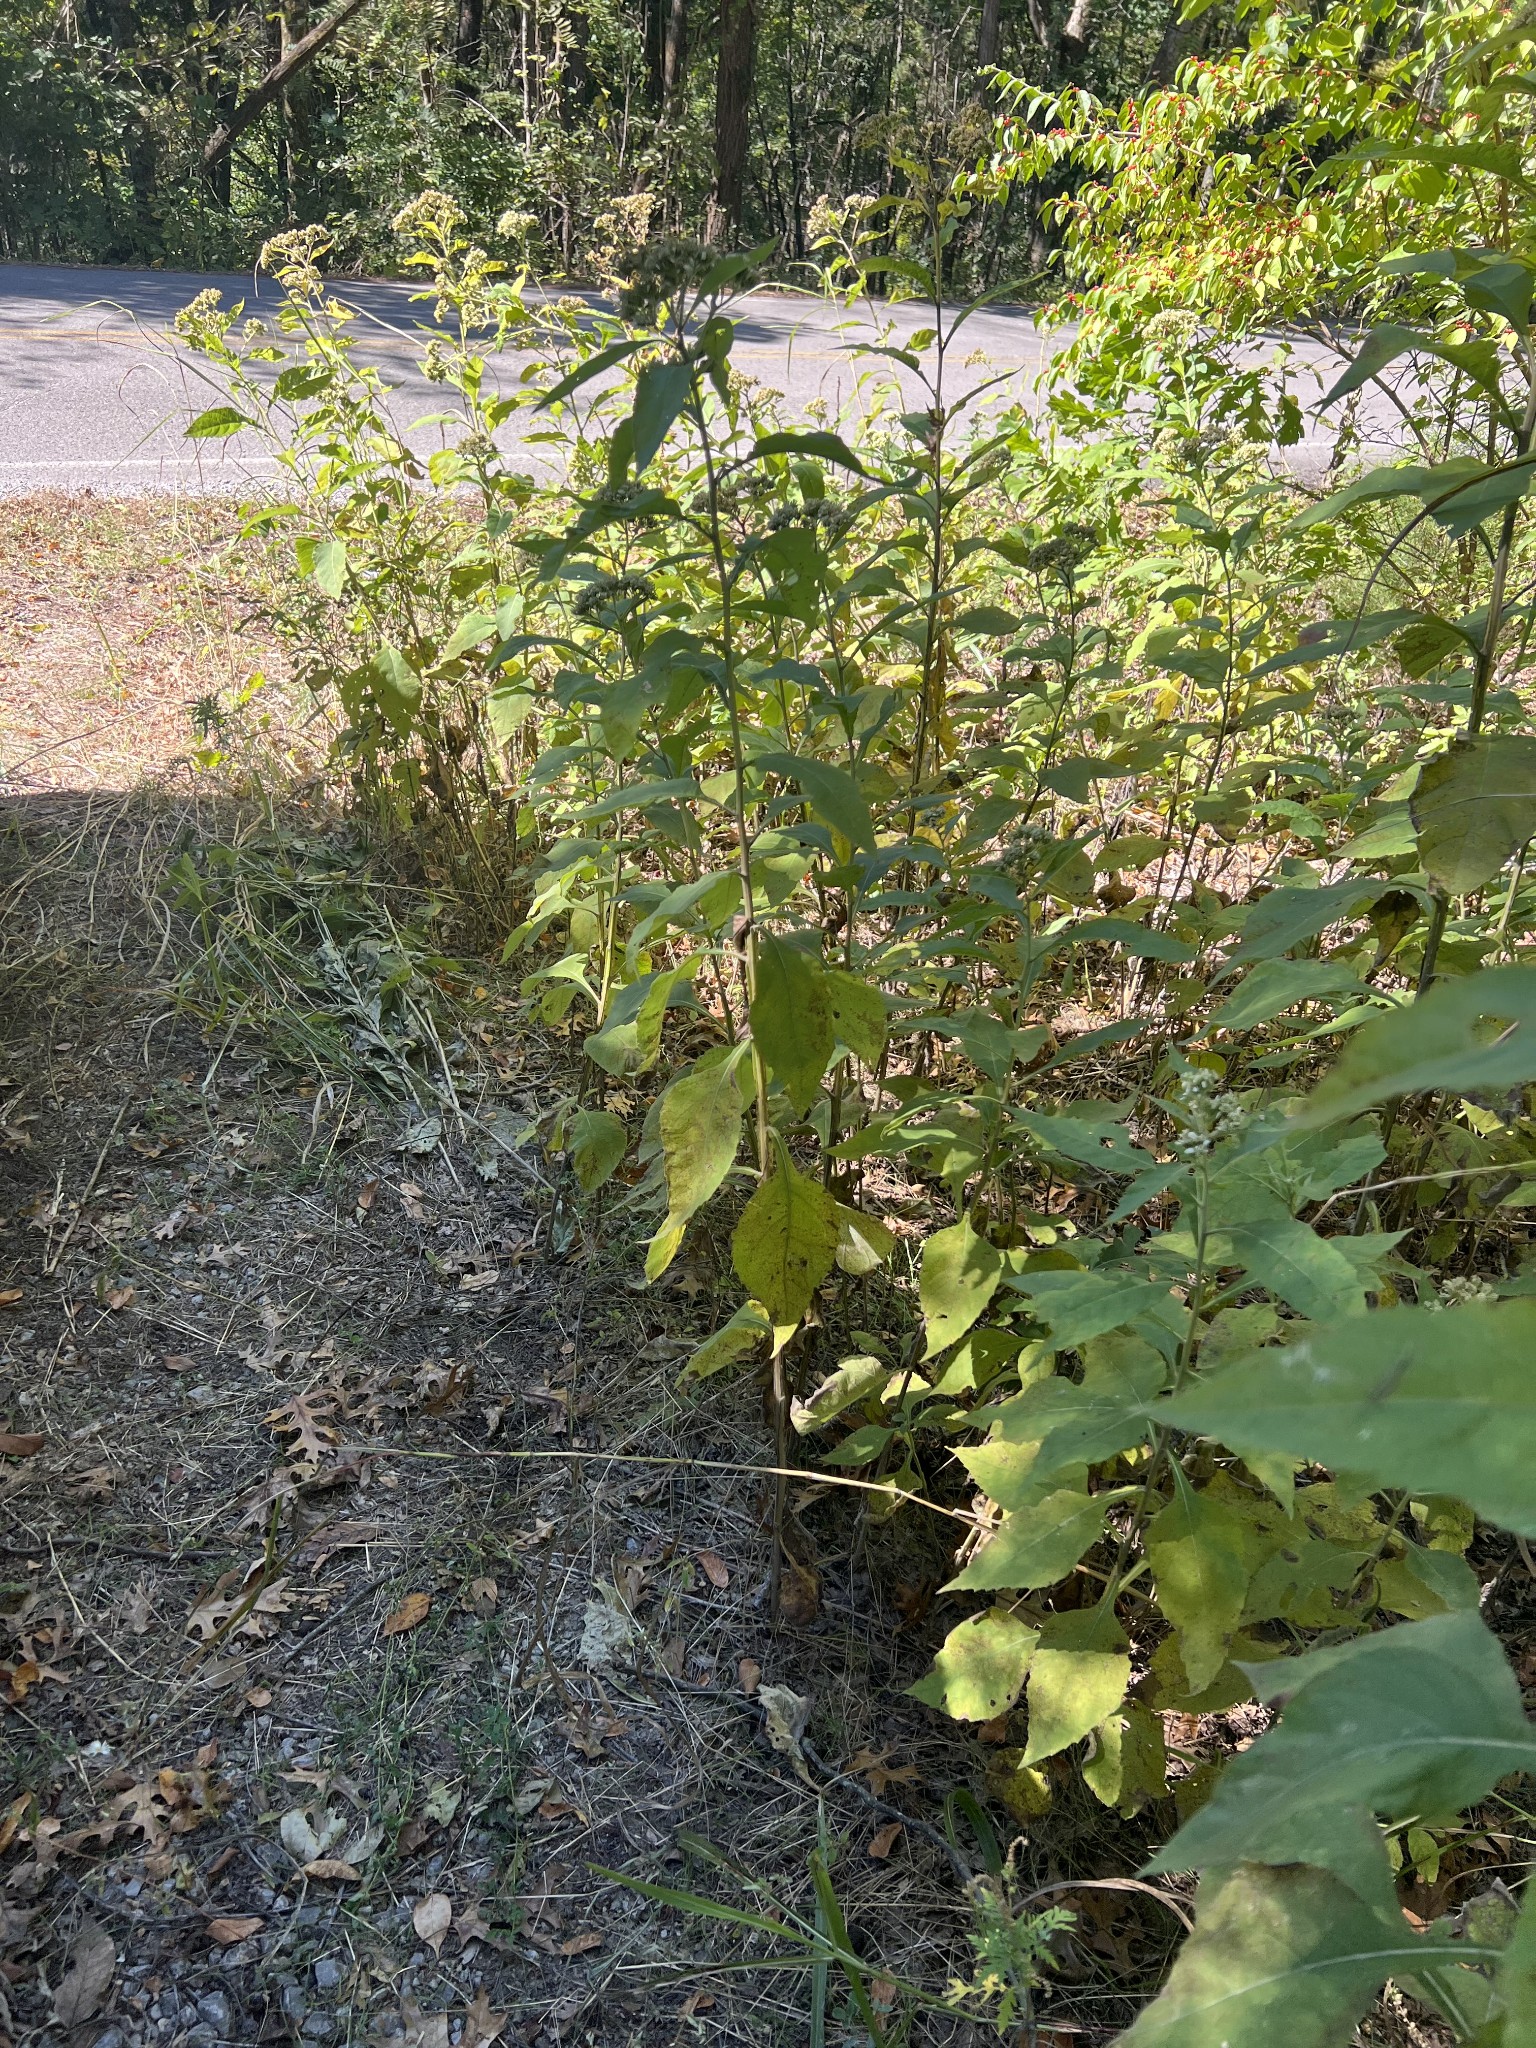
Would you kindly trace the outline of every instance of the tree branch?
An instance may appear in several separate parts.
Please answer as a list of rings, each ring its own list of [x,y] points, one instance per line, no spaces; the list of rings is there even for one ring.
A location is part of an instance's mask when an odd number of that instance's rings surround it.
[[[283,91],[367,0],[342,0],[338,9],[292,46],[246,98],[238,103],[226,120],[217,127],[207,141],[201,158],[202,167],[206,172],[227,155],[238,138]]]

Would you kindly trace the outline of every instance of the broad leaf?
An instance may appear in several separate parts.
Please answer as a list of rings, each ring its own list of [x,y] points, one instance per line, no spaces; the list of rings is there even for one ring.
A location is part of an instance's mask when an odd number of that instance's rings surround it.
[[[777,1331],[789,1330],[801,1320],[817,1288],[833,1268],[839,1232],[835,1200],[817,1181],[799,1173],[780,1144],[776,1170],[756,1191],[737,1224],[731,1245],[735,1271],[752,1296],[764,1304]]]
[[[775,1078],[782,1083],[796,1111],[803,1115],[813,1102],[834,1049],[834,1037],[824,973],[817,959],[769,931],[757,932],[755,994],[749,1010],[753,1041]]]
[[[583,1108],[568,1117],[564,1130],[564,1144],[579,1184],[587,1192],[593,1191],[610,1177],[622,1161],[628,1145],[628,1133],[622,1121],[610,1112]]]
[[[651,1242],[646,1261],[647,1278],[654,1281],[667,1268],[680,1245],[687,1223],[720,1187],[735,1160],[740,1143],[743,1109],[737,1070],[744,1048],[723,1055],[707,1056],[671,1085],[660,1099],[657,1115],[668,1197],[668,1215]]]
[[[1190,1690],[1198,1694],[1210,1684],[1225,1665],[1230,1644],[1243,1612],[1250,1576],[1244,1553],[1244,1528],[1236,1516],[1219,1502],[1181,1483],[1173,1499],[1153,1520],[1146,1533],[1145,1551],[1152,1568],[1159,1608],[1178,1632],[1180,1654]]]
[[[1028,1740],[1023,1762],[1027,1767],[1062,1751],[1090,1733],[1121,1705],[1130,1678],[1131,1662],[1113,1613],[1094,1607],[1048,1616],[1031,1664],[1027,1701],[1029,1712]]]
[[[1422,768],[1410,802],[1423,868],[1433,886],[1447,895],[1463,895],[1487,883],[1536,831],[1536,738],[1498,734],[1459,742]]]
[[[885,1049],[887,1040],[887,1013],[884,995],[877,986],[843,970],[824,968],[824,986],[828,1011],[836,1039],[867,1066],[876,1067]]]
[[[651,362],[641,369],[636,379],[633,413],[633,450],[636,477],[642,475],[657,454],[688,398],[691,384],[691,369],[684,362]]]
[[[1359,997],[1368,993],[1349,964],[1325,961],[1273,959],[1260,961],[1244,979],[1237,991],[1211,1015],[1206,1030],[1246,1031],[1264,1023],[1301,1004],[1331,997]]]
[[[631,1076],[647,1070],[658,1057],[665,1010],[676,988],[690,978],[698,962],[689,961],[680,966],[646,975],[622,988],[612,1003],[603,1026],[584,1039],[584,1051],[594,1062],[615,1077]]]
[[[1100,1801],[1130,1818],[1151,1799],[1164,1796],[1167,1790],[1164,1728],[1160,1715],[1136,1701],[1127,1700],[1093,1731],[1094,1750],[1082,1765],[1082,1778]]]
[[[879,1359],[869,1356],[857,1356],[843,1360],[836,1370],[805,1400],[793,1399],[791,1410],[792,1424],[797,1433],[804,1435],[821,1428],[851,1407],[884,1389],[891,1377],[890,1367]]]
[[[1536,1766],[1536,1734],[1523,1713],[1519,1687],[1496,1640],[1475,1611],[1396,1626],[1345,1644],[1245,1668],[1262,1700],[1285,1702],[1278,1725],[1230,1760],[1211,1798],[1157,1855],[1154,1870],[1233,1866],[1241,1862],[1348,1864],[1339,1874],[1359,1886],[1359,1852],[1351,1845],[1341,1858],[1341,1815],[1351,1809],[1399,1822],[1415,1815],[1446,1816],[1482,1797],[1503,1777]]]
[[[1279,1453],[1361,1475],[1376,1485],[1407,1488],[1417,1497],[1444,1492],[1466,1501],[1489,1520],[1528,1536],[1536,1536],[1536,1371],[1536,1300],[1518,1299],[1496,1305],[1471,1304],[1440,1312],[1414,1307],[1389,1308],[1312,1331],[1296,1344],[1259,1351],[1153,1411],[1173,1426],[1215,1438],[1235,1451]]]
[[[420,678],[402,653],[389,642],[385,642],[364,670],[375,701],[389,724],[402,737],[408,737],[414,727],[421,696]]]
[[[716,1331],[697,1348],[687,1362],[680,1377],[684,1380],[706,1378],[752,1355],[773,1333],[773,1326],[767,1310],[759,1301],[749,1300],[738,1308],[726,1324]]]
[[[868,804],[852,772],[812,757],[779,752],[755,756],[753,767],[795,780],[813,813],[835,828],[856,849],[873,850],[876,840]]]
[[[1126,1497],[1124,1490],[1090,1495],[1061,1489],[1034,1505],[1005,1516],[999,1528],[944,1590],[1026,1590],[1055,1583],[1066,1576],[1103,1535],[1108,1509]],[[1100,1720],[1110,1710],[1107,1705],[1093,1720]]]
[[[1329,1872],[1299,1865],[1278,1869],[1246,1864],[1221,1879],[1207,1879],[1200,1889],[1195,1932],[1184,1944],[1161,1994],[1119,2039],[1120,2048],[1282,2048],[1341,2048],[1387,1978],[1451,1957],[1453,1942],[1415,1939],[1400,1916],[1394,1921],[1373,1910]]]
[[[1317,1088],[1298,1114],[1299,1124],[1315,1127],[1343,1119],[1384,1100],[1439,1087],[1459,1094],[1506,1089],[1536,1078],[1536,969],[1505,966],[1440,982],[1414,1004],[1371,1021],[1357,1034],[1335,1068]]]
[[[909,1695],[957,1720],[989,1721],[1006,1710],[1016,1701],[1027,1676],[1040,1633],[1003,1608],[991,1608],[962,1622],[950,1632],[937,1654],[932,1671],[907,1689]]]
[[[962,1337],[988,1306],[1004,1270],[1004,1255],[974,1230],[967,1216],[957,1223],[929,1236],[924,1243],[920,1271],[920,1298],[926,1325],[925,1358],[931,1359]]]
[[[858,1276],[874,1271],[890,1257],[897,1241],[891,1230],[880,1221],[849,1205],[838,1202],[837,1213],[839,1232],[836,1261],[840,1270]]]

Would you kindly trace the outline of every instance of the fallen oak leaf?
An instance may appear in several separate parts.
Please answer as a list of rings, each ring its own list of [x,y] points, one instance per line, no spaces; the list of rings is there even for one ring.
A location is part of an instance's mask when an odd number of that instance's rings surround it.
[[[237,1944],[249,1938],[262,1930],[266,1922],[261,1916],[248,1915],[244,1916],[220,1916],[208,1922],[206,1932],[210,1942],[216,1946],[228,1946]]]
[[[866,1855],[873,1860],[883,1860],[888,1858],[903,1830],[903,1822],[892,1820],[883,1825],[871,1839],[866,1848]]]
[[[111,1312],[118,1312],[131,1306],[136,1299],[136,1288],[131,1284],[108,1291],[105,1296],[105,1305]]]
[[[594,1930],[571,1937],[560,1945],[559,1953],[564,1957],[571,1958],[597,1950],[603,1945],[604,1937],[601,1933]]]
[[[730,1572],[724,1561],[714,1551],[705,1549],[697,1553],[698,1561],[709,1583],[717,1590],[725,1590],[730,1585]]]
[[[415,1591],[408,1594],[397,1609],[382,1624],[380,1634],[386,1637],[410,1631],[420,1625],[427,1617],[431,1609],[431,1596],[425,1592]]]
[[[0,1307],[9,1308],[19,1305],[24,1299],[24,1290],[20,1287],[8,1287],[0,1290]]]
[[[20,1458],[36,1456],[42,1449],[47,1439],[40,1433],[29,1433],[0,1432],[0,1454]]]
[[[313,1859],[302,1866],[303,1874],[310,1879],[355,1883],[361,1881],[361,1872],[351,1863],[340,1858],[322,1857]]]
[[[467,2011],[460,2048],[486,2048],[500,2037],[505,2026],[508,2014],[493,2011],[483,1985]]]

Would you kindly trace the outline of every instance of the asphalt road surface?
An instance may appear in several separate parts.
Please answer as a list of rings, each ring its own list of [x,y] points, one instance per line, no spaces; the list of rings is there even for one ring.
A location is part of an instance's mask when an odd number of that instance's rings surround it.
[[[277,467],[252,434],[198,443],[184,438],[187,421],[224,397],[206,366],[168,334],[176,311],[209,286],[252,311],[272,311],[281,291],[270,278],[0,263],[0,493],[89,489],[116,496],[151,490],[198,494],[248,492],[276,479]],[[868,402],[859,379],[869,371],[849,354],[860,327],[868,339],[873,315],[786,293],[761,291],[735,303],[738,337],[733,359],[741,371],[782,393],[785,419],[800,417],[818,399],[836,413]],[[424,455],[452,436],[449,429],[413,424],[446,409],[444,389],[426,382],[416,365],[430,309],[411,304],[411,284],[338,281],[335,294],[358,310],[359,356],[378,367],[391,388],[396,426]],[[1068,330],[1042,335],[1028,309],[1001,306],[974,313],[962,331],[966,378],[1002,377],[992,402],[1031,398],[1032,388],[1051,351],[1066,345]],[[1307,439],[1291,458],[1299,471],[1321,470],[1330,444],[1325,427],[1310,418]],[[916,307],[882,310],[907,332],[927,317]],[[526,358],[508,352],[496,365],[503,385],[514,379]],[[528,468],[548,468],[547,452],[528,449]],[[521,430],[521,414],[506,430],[509,446]]]

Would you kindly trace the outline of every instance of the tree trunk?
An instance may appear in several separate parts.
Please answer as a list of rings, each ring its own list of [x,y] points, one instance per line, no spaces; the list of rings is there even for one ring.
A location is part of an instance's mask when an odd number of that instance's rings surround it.
[[[1165,88],[1171,85],[1182,54],[1183,37],[1182,0],[1173,0],[1162,37],[1152,62],[1150,74],[1152,82]]]
[[[715,121],[715,181],[708,208],[706,232],[708,240],[721,241],[736,233],[741,221],[749,137],[749,122],[758,20],[758,0],[723,0],[716,88]]]
[[[1061,60],[1064,69],[1080,62],[1086,51],[1093,0],[1074,0],[1061,32]]]
[[[979,24],[976,61],[979,69],[987,69],[998,64],[1000,48],[1001,16],[1001,0],[982,0]]]
[[[687,40],[687,0],[664,0],[665,11],[662,58],[662,79],[664,98],[669,105],[677,99],[684,83]]]
[[[473,72],[480,68],[483,50],[484,24],[484,0],[458,0],[453,51],[454,62],[460,70]]]
[[[324,214],[316,200],[313,80],[302,69],[292,73],[281,98],[287,153],[286,205],[290,222],[295,225]],[[312,27],[308,0],[281,0],[281,56],[286,58],[302,43]]]

